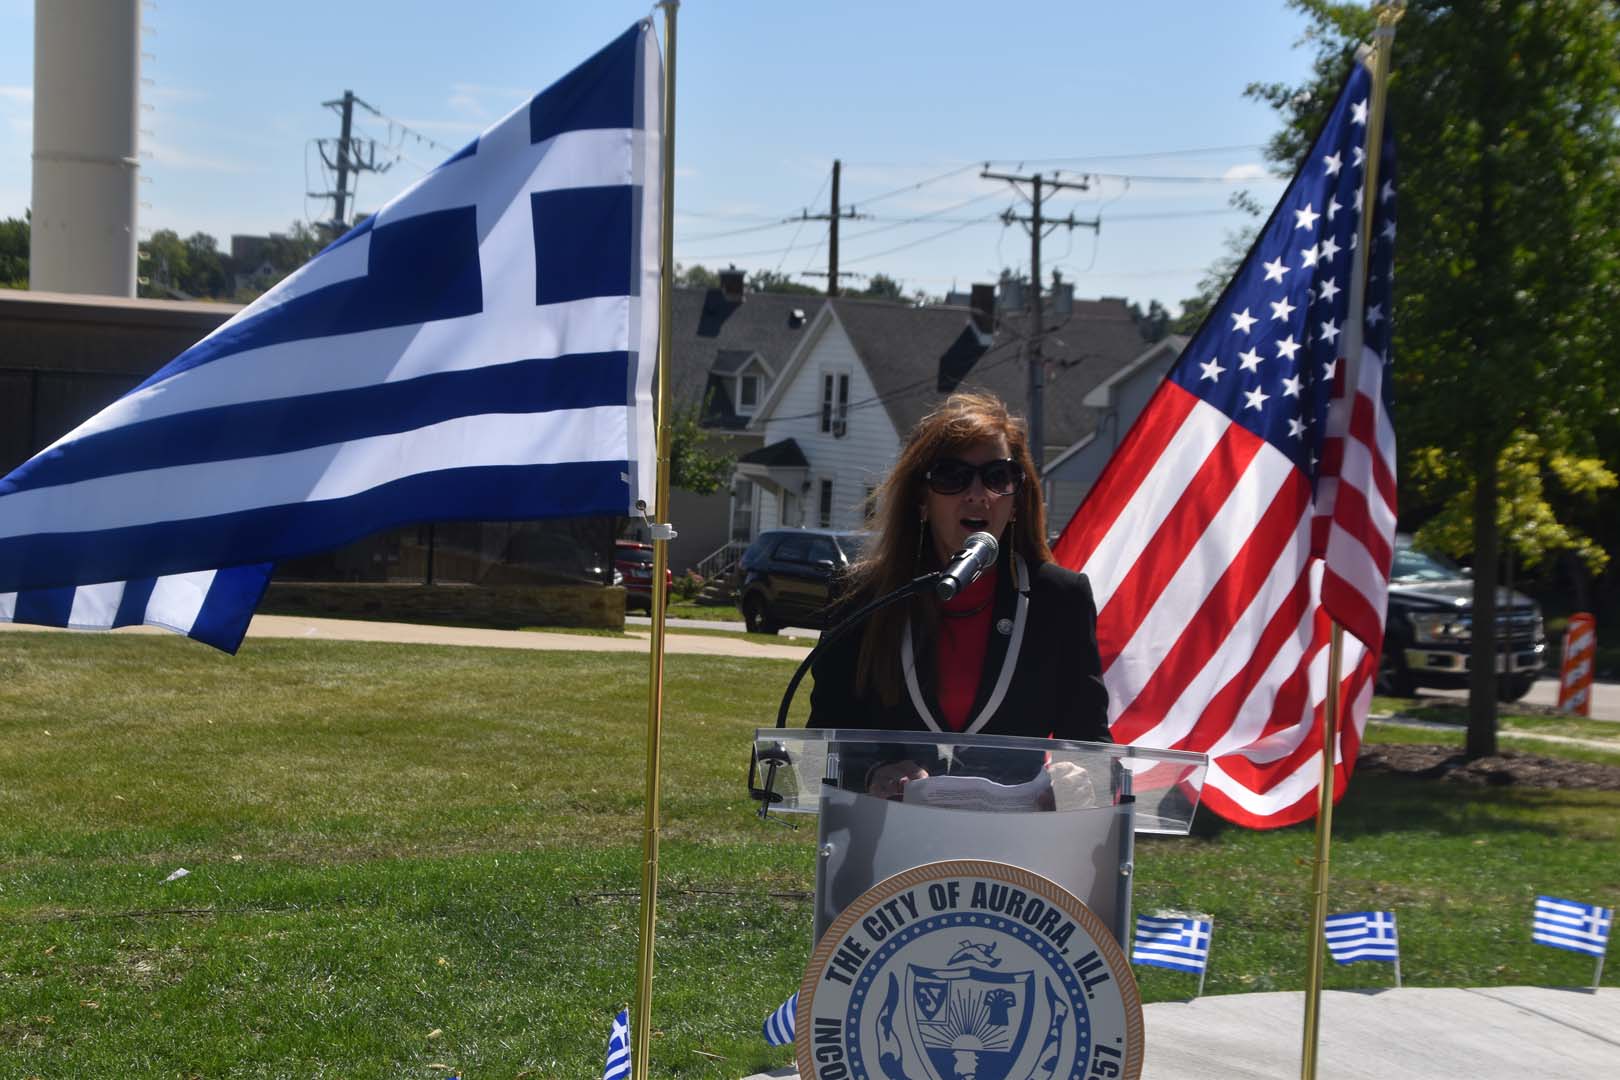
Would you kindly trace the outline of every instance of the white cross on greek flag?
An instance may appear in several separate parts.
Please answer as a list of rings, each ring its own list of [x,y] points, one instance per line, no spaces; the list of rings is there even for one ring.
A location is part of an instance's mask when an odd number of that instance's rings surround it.
[[[0,480],[0,620],[91,629],[149,621],[234,650],[275,561],[331,549],[383,529],[426,521],[503,520],[628,513],[653,490],[652,379],[657,339],[661,129],[660,59],[649,21],[644,20],[513,112],[152,377]]]
[[[1395,916],[1393,912],[1377,911],[1366,911],[1329,915],[1325,922],[1325,935],[1328,948],[1333,958],[1341,965],[1364,960],[1390,961],[1398,962],[1399,958]]]
[[[1613,909],[1544,895],[1535,899],[1533,926],[1533,942],[1599,957],[1604,956],[1613,921]]]

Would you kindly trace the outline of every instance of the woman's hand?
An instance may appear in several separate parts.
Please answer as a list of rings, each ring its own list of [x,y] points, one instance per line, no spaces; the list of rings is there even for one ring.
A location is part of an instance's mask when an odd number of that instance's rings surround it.
[[[910,781],[927,777],[929,773],[914,761],[908,759],[875,766],[867,776],[868,794],[878,797],[897,801],[903,799],[905,787]]]

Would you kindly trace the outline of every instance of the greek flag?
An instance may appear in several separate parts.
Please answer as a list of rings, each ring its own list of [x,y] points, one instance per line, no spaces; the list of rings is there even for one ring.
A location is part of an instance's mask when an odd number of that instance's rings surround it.
[[[1338,963],[1347,964],[1362,960],[1392,961],[1398,963],[1399,957],[1395,916],[1392,912],[1358,912],[1330,915],[1325,920],[1325,937],[1329,952]]]
[[[796,991],[784,1004],[778,1007],[765,1021],[762,1029],[764,1038],[768,1045],[775,1046],[787,1045],[793,1043],[795,1036],[796,1014],[798,993]]]
[[[1212,936],[1212,919],[1137,916],[1132,956],[1133,963],[1172,969],[1202,975],[1207,966]]]
[[[652,377],[657,341],[661,63],[649,21],[645,20],[523,105],[145,382],[0,480],[0,619],[88,628],[151,621],[233,650],[276,560],[330,549],[386,528],[433,520],[506,520],[630,512],[653,489]]]
[[[1537,943],[1599,957],[1604,956],[1613,920],[1613,909],[1542,895],[1535,898],[1532,940]]]
[[[631,1057],[628,1010],[624,1009],[619,1012],[614,1020],[607,1047],[606,1059],[602,1080],[627,1080],[631,1072]]]

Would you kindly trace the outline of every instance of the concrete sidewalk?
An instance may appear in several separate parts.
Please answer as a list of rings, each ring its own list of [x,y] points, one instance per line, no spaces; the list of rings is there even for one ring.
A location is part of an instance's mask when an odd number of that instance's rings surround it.
[[[375,621],[264,615],[254,615],[247,632],[248,639],[267,638],[361,641],[406,644],[426,644],[559,651],[649,653],[650,633],[631,631],[628,637],[582,634],[499,630]],[[696,655],[801,660],[809,653],[809,647],[760,643],[735,638],[666,632],[665,655]],[[0,631],[79,632],[0,622]],[[147,627],[126,627],[111,633],[156,634],[174,636],[168,631]]]
[[[1360,992],[1324,991],[1317,1059],[1319,1080],[1430,1080],[1455,1077],[1470,1080],[1519,1080],[1524,1077],[1597,1080],[1620,1075],[1620,990],[1605,988],[1598,992],[1532,987],[1464,989],[1424,988]],[[1300,1074],[1304,995],[1300,991],[1212,996],[1186,1002],[1155,1003],[1144,1007],[1146,1042],[1142,1080],[1295,1080]],[[748,1078],[754,1080],[795,1076],[792,1069]]]

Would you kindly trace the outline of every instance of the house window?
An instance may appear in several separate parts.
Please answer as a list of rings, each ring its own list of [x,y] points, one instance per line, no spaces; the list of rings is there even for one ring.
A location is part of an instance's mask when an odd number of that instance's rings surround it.
[[[836,437],[841,437],[846,433],[849,401],[849,373],[835,373],[829,372],[824,374],[820,424],[820,431],[832,433]]]
[[[739,477],[734,481],[732,504],[730,538],[734,541],[747,541],[753,539],[755,512],[755,492],[754,485],[750,480]]]
[[[751,413],[757,409],[759,401],[759,396],[761,377],[756,374],[748,374],[739,377],[737,401],[739,413]]]
[[[821,528],[830,528],[832,524],[833,494],[833,480],[823,478],[820,482],[818,521]]]

